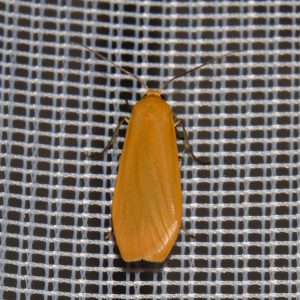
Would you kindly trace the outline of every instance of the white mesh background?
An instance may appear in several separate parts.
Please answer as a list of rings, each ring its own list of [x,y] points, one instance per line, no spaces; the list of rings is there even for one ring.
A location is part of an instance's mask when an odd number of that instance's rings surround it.
[[[300,81],[300,1],[294,1],[71,1],[6,1],[0,0],[1,66],[0,138],[1,142],[1,196],[0,299],[300,299],[299,249],[300,143],[299,111]],[[125,125],[112,149],[101,160],[87,157],[88,153],[98,151],[107,143],[119,118],[128,114],[124,99],[132,104],[145,92],[139,83],[74,45],[71,41],[92,47],[147,80],[152,88],[157,88],[167,78],[217,55],[240,49],[245,50],[179,80],[164,91],[169,103],[177,114],[184,119],[191,143],[196,154],[211,161],[211,165],[201,166],[185,155],[182,167],[184,225],[197,237],[191,240],[181,232],[169,258],[162,265],[147,263],[125,264],[120,257],[114,239],[103,240],[110,227],[110,207],[125,130]]]

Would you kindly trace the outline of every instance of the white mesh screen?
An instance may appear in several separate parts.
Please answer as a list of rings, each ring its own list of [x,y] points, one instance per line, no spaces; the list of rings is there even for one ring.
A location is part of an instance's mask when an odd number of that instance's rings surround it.
[[[0,141],[1,145],[0,278],[0,299],[300,299],[299,249],[300,143],[299,111],[300,83],[300,1],[120,1],[96,0],[0,1],[1,63]],[[132,104],[145,92],[139,83],[75,45],[71,41],[91,47],[145,79],[152,88],[157,88],[166,79],[213,57],[235,50],[245,50],[174,82],[164,91],[168,101],[178,116],[184,119],[191,143],[196,154],[211,161],[211,166],[199,165],[185,154],[182,166],[184,226],[197,236],[191,240],[181,232],[170,256],[164,264],[139,263],[127,264],[121,259],[114,239],[104,240],[104,236],[111,226],[110,211],[119,158],[126,130],[124,125],[113,148],[101,160],[87,154],[101,150],[108,141],[120,117],[128,115],[125,99]]]

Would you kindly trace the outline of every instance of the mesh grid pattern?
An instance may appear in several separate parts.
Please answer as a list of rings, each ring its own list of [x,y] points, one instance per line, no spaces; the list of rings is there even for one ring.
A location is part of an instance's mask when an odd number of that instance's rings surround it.
[[[0,140],[1,145],[0,250],[0,299],[300,299],[299,244],[300,206],[299,153],[300,65],[300,1],[87,1],[6,1],[0,0],[1,37]],[[132,104],[145,92],[139,83],[111,67],[107,62],[97,60],[86,51],[74,45],[72,41],[89,46],[126,67],[156,88],[167,78],[215,56],[239,49],[243,51],[174,82],[164,92],[176,115],[184,119],[191,143],[196,154],[212,162],[207,166],[198,165],[185,155],[182,163],[183,219],[186,228],[197,236],[191,240],[181,232],[170,256],[164,264],[138,263],[127,264],[122,261],[113,238],[106,242],[104,236],[110,227],[110,210],[118,163],[124,139],[125,125],[113,148],[100,160],[87,155],[102,148],[109,140],[119,118],[128,114],[124,99]]]

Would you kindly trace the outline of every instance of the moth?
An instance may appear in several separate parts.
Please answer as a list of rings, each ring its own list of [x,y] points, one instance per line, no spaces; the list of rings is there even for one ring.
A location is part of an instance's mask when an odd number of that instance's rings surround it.
[[[177,239],[182,223],[182,195],[180,173],[180,161],[178,155],[176,132],[177,128],[181,127],[184,138],[184,152],[189,152],[195,160],[201,163],[205,163],[194,155],[182,119],[177,118],[162,94],[163,89],[174,80],[197,70],[208,64],[239,51],[235,51],[213,58],[206,62],[180,74],[164,82],[159,90],[149,89],[148,85],[140,78],[114,62],[108,60],[101,54],[85,46],[82,46],[99,58],[107,61],[120,70],[138,80],[146,88],[146,94],[133,106],[130,118],[126,117],[121,119],[107,145],[100,153],[102,155],[112,146],[122,124],[127,122],[128,126],[122,151],[112,205],[112,222],[114,235],[122,258],[127,262],[133,262],[143,260],[151,262],[163,262],[168,256]]]

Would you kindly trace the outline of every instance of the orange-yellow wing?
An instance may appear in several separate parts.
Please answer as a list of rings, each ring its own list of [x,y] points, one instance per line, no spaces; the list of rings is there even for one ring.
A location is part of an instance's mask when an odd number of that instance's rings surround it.
[[[181,226],[182,210],[182,197],[177,147],[175,130],[171,108],[159,95],[148,95],[139,101],[134,107],[127,131],[120,161],[118,175],[112,205],[112,217],[114,234],[122,257],[126,262],[143,260],[157,262],[161,262],[165,260],[176,240]]]

